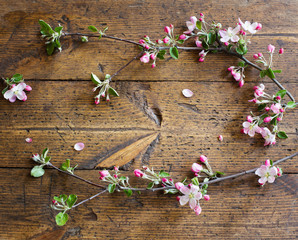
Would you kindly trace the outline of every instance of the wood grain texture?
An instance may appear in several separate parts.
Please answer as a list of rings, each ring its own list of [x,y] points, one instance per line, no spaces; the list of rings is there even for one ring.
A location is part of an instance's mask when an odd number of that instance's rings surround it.
[[[174,197],[164,195],[160,192],[145,193],[128,198],[121,193],[103,195],[71,211],[70,220],[65,227],[56,227],[54,220],[55,212],[49,208],[52,197],[62,193],[78,195],[80,201],[97,193],[98,189],[49,168],[43,178],[37,179],[30,177],[30,170],[35,164],[30,158],[32,153],[41,152],[43,148],[49,147],[52,163],[58,166],[67,158],[78,164],[77,175],[98,183],[98,169],[120,164],[121,173],[129,176],[133,184],[141,185],[132,174],[132,170],[144,165],[169,171],[175,180],[182,180],[185,175],[191,179],[190,165],[202,154],[207,155],[214,169],[231,174],[256,167],[270,157],[273,161],[297,152],[297,115],[295,110],[288,110],[280,126],[290,137],[285,140],[279,140],[275,146],[264,148],[261,137],[251,138],[240,133],[241,124],[250,111],[256,111],[255,106],[247,101],[253,97],[252,86],[265,81],[267,92],[274,93],[279,89],[268,79],[259,79],[257,70],[247,68],[245,86],[240,89],[225,69],[237,63],[237,59],[220,54],[209,54],[204,63],[198,63],[198,52],[182,52],[179,60],[168,59],[158,62],[156,69],[136,61],[115,78],[112,84],[120,94],[120,98],[112,98],[110,104],[102,103],[94,105],[90,71],[102,77],[107,73],[113,73],[140,51],[134,46],[104,39],[100,40],[91,39],[87,44],[79,43],[75,37],[61,40],[63,51],[50,57],[46,56],[44,44],[39,35],[38,19],[44,19],[53,25],[62,24],[68,32],[86,32],[87,25],[109,26],[108,34],[137,41],[144,34],[157,38],[163,36],[163,26],[173,23],[178,33],[184,31],[186,19],[203,11],[207,19],[219,21],[226,27],[234,24],[239,16],[244,20],[253,20],[263,23],[263,28],[252,40],[248,55],[249,60],[255,52],[265,52],[268,43],[285,48],[285,54],[276,58],[275,67],[284,70],[277,78],[298,100],[297,91],[297,1],[267,0],[238,1],[234,0],[219,1],[152,1],[130,0],[110,1],[106,0],[72,1],[14,1],[0,0],[2,10],[0,14],[0,67],[2,76],[9,76],[17,72],[22,73],[33,89],[26,102],[11,103],[0,97],[0,201],[0,239],[201,239],[296,239],[298,230],[297,191],[297,157],[281,164],[286,175],[261,189],[254,174],[212,185],[207,189],[212,199],[208,202],[202,202],[203,211],[200,217],[195,216],[188,207],[180,207]],[[181,92],[185,87],[195,92],[192,98],[184,98]],[[72,148],[76,142],[84,142],[86,147],[83,151],[77,152]],[[219,134],[224,135],[223,143],[216,140]],[[34,140],[30,145],[24,141],[28,136]],[[5,88],[1,81],[0,87]]]

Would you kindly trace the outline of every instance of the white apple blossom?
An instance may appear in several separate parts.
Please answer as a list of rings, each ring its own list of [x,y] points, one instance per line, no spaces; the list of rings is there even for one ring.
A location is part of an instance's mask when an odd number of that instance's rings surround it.
[[[238,26],[233,29],[232,27],[227,28],[229,29],[227,30],[220,30],[219,33],[221,37],[220,41],[223,42],[227,42],[231,40],[233,42],[238,42],[240,38],[239,37],[237,34],[239,33],[240,29],[240,25],[236,25]]]
[[[22,82],[17,85],[12,85],[11,89],[7,90],[4,94],[4,98],[9,100],[11,102],[15,102],[17,98],[20,100],[25,101],[27,100],[27,96],[23,89],[25,89],[27,85],[26,84]]]
[[[261,132],[260,132],[262,136],[265,140],[265,142],[264,146],[270,145],[274,145],[276,142],[276,134],[272,134],[270,130],[266,127],[265,127],[263,128],[262,128]]]
[[[199,201],[202,197],[199,186],[194,185],[192,184],[189,189],[187,186],[183,186],[179,191],[185,195],[183,196],[181,196],[179,200],[179,201],[181,205],[185,205],[188,201],[191,209],[195,209],[197,205],[198,207],[199,205]]]
[[[249,21],[245,21],[245,23],[242,22],[240,18],[239,17],[239,22],[242,27],[245,31],[249,31],[251,34],[255,34],[257,32],[259,23],[255,22],[256,23],[250,23]]]
[[[244,133],[250,135],[248,136],[253,137],[257,131],[258,134],[259,133],[261,132],[261,128],[257,125],[259,124],[253,123],[251,123],[247,121],[246,120],[243,124],[243,128],[244,126],[243,131]]]
[[[193,17],[190,17],[190,21],[186,21],[186,24],[188,28],[188,31],[183,32],[186,34],[190,34],[196,27],[197,18],[195,16],[191,16]]]
[[[269,166],[263,165],[255,171],[255,174],[259,176],[261,178],[257,181],[262,185],[263,185],[268,181],[269,183],[273,183],[274,182],[276,177],[278,173],[278,171],[276,167],[274,166]]]

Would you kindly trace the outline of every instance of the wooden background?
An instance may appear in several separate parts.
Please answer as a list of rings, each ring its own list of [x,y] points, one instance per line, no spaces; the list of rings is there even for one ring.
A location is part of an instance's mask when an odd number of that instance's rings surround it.
[[[293,111],[288,111],[280,127],[288,133],[288,140],[279,140],[275,146],[264,148],[261,137],[253,138],[240,134],[241,125],[248,113],[257,109],[246,101],[252,98],[252,86],[264,81],[269,93],[279,90],[269,79],[260,80],[256,70],[247,68],[245,86],[241,90],[226,72],[227,67],[237,63],[237,59],[220,54],[209,54],[204,63],[198,63],[198,52],[181,52],[181,58],[177,61],[167,57],[165,61],[158,61],[156,70],[137,61],[115,78],[113,84],[120,93],[120,98],[113,98],[110,104],[94,105],[90,71],[102,77],[107,73],[113,73],[139,52],[135,46],[104,39],[100,41],[93,39],[87,44],[80,43],[75,37],[62,40],[63,51],[50,57],[46,55],[44,44],[40,38],[38,19],[44,19],[55,27],[59,22],[67,32],[85,32],[88,25],[109,26],[108,34],[137,41],[145,33],[154,39],[163,36],[164,25],[174,24],[178,34],[185,30],[185,21],[203,11],[207,19],[221,22],[225,27],[234,25],[240,15],[243,20],[253,20],[263,23],[263,30],[253,37],[247,57],[252,60],[252,53],[264,52],[269,43],[285,48],[285,54],[275,58],[275,67],[283,69],[283,73],[278,75],[278,79],[298,99],[296,82],[297,66],[297,0],[268,0],[184,1],[180,0],[154,1],[94,1],[51,1],[47,0],[25,1],[13,1],[1,0],[0,51],[0,67],[2,76],[9,77],[16,73],[21,73],[33,89],[26,102],[10,103],[1,97],[0,102],[0,193],[0,239],[7,239],[293,239],[297,237],[297,157],[281,164],[286,174],[274,183],[261,188],[257,185],[257,177],[251,175],[213,185],[208,188],[211,198],[209,202],[202,202],[203,213],[198,217],[187,207],[180,207],[173,196],[165,196],[161,193],[146,193],[128,198],[119,193],[112,195],[106,194],[70,212],[70,221],[63,227],[56,227],[54,220],[55,212],[49,208],[52,197],[61,193],[76,194],[82,200],[96,193],[97,189],[48,168],[41,179],[30,178],[30,170],[34,164],[30,159],[31,153],[40,152],[48,146],[54,163],[58,166],[68,157],[80,165],[76,174],[96,182],[98,177],[97,163],[101,166],[127,162],[122,168],[125,174],[145,164],[155,168],[169,170],[175,179],[181,180],[184,175],[191,177],[189,170],[192,163],[198,160],[199,155],[207,154],[214,169],[230,174],[257,167],[268,158],[276,160],[294,153],[297,149],[297,114]],[[188,100],[180,94],[185,87],[194,91],[194,96]],[[72,145],[82,141],[87,147],[81,152],[75,152]],[[225,137],[223,143],[216,140],[219,133]],[[34,139],[30,145],[24,141],[27,137]]]

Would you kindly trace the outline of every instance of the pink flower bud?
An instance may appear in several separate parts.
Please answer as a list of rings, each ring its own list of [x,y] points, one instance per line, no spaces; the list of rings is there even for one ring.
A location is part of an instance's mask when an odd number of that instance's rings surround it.
[[[259,87],[258,86],[254,86],[253,89],[253,90],[257,90]]]
[[[180,196],[176,196],[176,200],[179,201],[180,201]]]
[[[223,136],[221,135],[218,136],[219,141],[223,141]]]
[[[261,30],[262,28],[262,24],[261,23],[257,23],[259,24],[257,25],[256,30]]]
[[[274,46],[270,44],[269,44],[267,48],[268,50],[268,52],[273,53],[275,49],[275,46]]]
[[[144,38],[150,38],[146,35],[144,35]]]
[[[258,54],[254,54],[253,57],[254,59],[258,59],[259,58]]]
[[[199,60],[199,62],[204,62],[204,58],[202,57],[200,57]]]
[[[263,56],[262,53],[258,53],[258,56],[261,57]]]
[[[173,29],[174,28],[173,24],[170,24],[170,28]]]
[[[149,50],[150,49],[149,45],[145,45],[145,49]]]
[[[243,87],[244,83],[244,80],[242,78],[239,82],[239,86],[240,88]]]
[[[201,155],[200,157],[200,161],[204,163],[207,162],[208,158],[204,155]]]
[[[201,48],[202,46],[202,42],[198,40],[196,40],[195,43],[198,48]]]
[[[252,123],[253,121],[253,117],[249,115],[246,117],[246,118],[248,122]]]
[[[134,170],[134,175],[137,177],[143,177],[144,175],[144,174],[141,170],[137,169]]]
[[[167,182],[168,180],[166,178],[162,178],[162,182]]]
[[[173,182],[172,181],[174,180],[170,178],[169,181]]]
[[[192,172],[196,173],[200,172],[203,168],[200,164],[194,163],[193,163],[191,168]]]
[[[32,89],[32,87],[28,85],[26,85],[25,90],[27,91],[31,91]]]
[[[186,39],[186,35],[183,34],[179,36],[179,40],[183,40]]]
[[[52,200],[52,203],[55,205],[57,205],[57,201],[56,200]]]
[[[194,173],[194,174],[197,178],[199,175],[198,173]]]
[[[205,15],[203,13],[199,13],[201,14],[199,15],[203,17]]]
[[[284,49],[282,48],[279,49],[279,54],[283,54],[284,53]]]
[[[233,69],[232,67],[229,67],[227,70],[231,72]]]
[[[113,174],[114,178],[118,178],[118,177],[115,173],[114,176]]]
[[[277,117],[277,121],[281,121],[282,119],[279,117]]]
[[[98,97],[95,98],[95,103],[96,105],[100,103],[98,102],[100,102]]]
[[[257,99],[253,99],[252,101],[253,103],[257,103]]]
[[[202,23],[203,19],[204,18],[199,18],[199,22],[200,20]]]
[[[243,128],[242,130],[241,128],[240,133],[244,134],[245,132]]]
[[[267,166],[267,167],[271,165],[270,160],[271,159],[267,159],[265,162],[265,166]]]
[[[285,111],[282,107],[280,110],[281,114],[282,113]]]
[[[102,180],[105,178],[103,177],[98,178],[101,180]]]
[[[229,42],[224,42],[224,45],[227,46],[229,45]]]
[[[149,58],[149,54],[145,53],[140,59],[140,61],[144,63],[148,63],[150,59]]]
[[[145,170],[147,170],[149,168],[145,166],[141,167]]]
[[[210,199],[210,196],[208,195],[204,195],[204,199],[207,201],[211,200]]]
[[[155,54],[151,54],[150,57],[152,60],[155,60],[156,56]]]
[[[100,171],[99,174],[102,175],[100,176],[104,178],[105,177],[109,175],[109,172],[106,170],[102,170],[104,171]]]
[[[269,107],[265,107],[265,110],[268,111],[271,109]]]
[[[145,43],[144,39],[140,39],[139,42],[141,44],[145,44]]]
[[[180,182],[176,182],[178,183],[175,183],[175,186],[177,190],[180,190],[183,186],[184,188],[184,184]]]
[[[282,97],[278,96],[277,95],[276,100],[281,100],[281,98]]]
[[[266,117],[264,120],[265,123],[267,123],[271,121],[271,117]]]
[[[167,34],[170,33],[171,30],[169,26],[165,26],[164,30]]]
[[[277,176],[281,177],[279,176],[283,175],[279,172],[277,174]]]
[[[165,44],[169,42],[170,38],[169,37],[165,37],[163,40],[163,41]]]
[[[115,166],[114,165],[114,170],[117,171],[119,171],[119,168]]]
[[[190,187],[194,184],[191,183],[187,185],[189,186],[187,187]]]
[[[194,209],[196,215],[199,215],[200,214],[202,210],[200,206],[198,204]]]
[[[151,68],[155,68],[157,66],[153,63],[151,66]]]
[[[161,39],[157,39],[156,42],[156,43],[161,44],[163,41]]]

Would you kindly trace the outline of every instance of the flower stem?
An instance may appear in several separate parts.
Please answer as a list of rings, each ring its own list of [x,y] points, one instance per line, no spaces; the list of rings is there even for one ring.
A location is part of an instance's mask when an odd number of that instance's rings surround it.
[[[71,209],[75,208],[80,205],[90,200],[91,200],[96,197],[108,191],[107,190],[107,189],[104,190],[92,196],[91,197],[84,200],[80,202],[73,206],[72,207]]]
[[[51,163],[48,163],[47,166],[49,166],[59,171],[60,172],[64,173],[80,180],[91,185],[104,189],[106,188],[106,187],[92,182],[76,175],[74,174],[69,173],[68,171],[64,171],[55,166]]]

